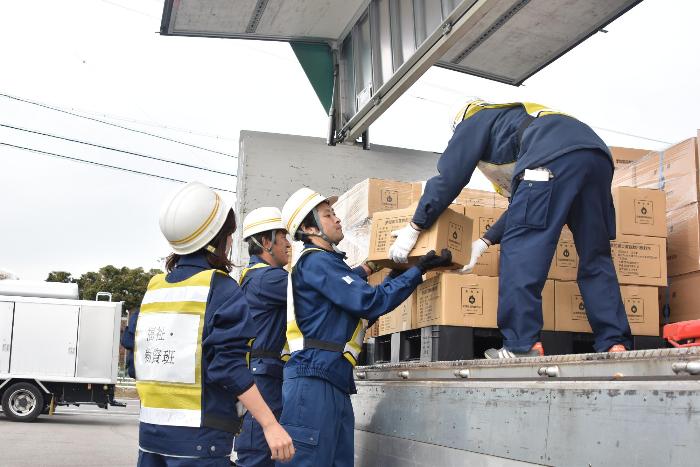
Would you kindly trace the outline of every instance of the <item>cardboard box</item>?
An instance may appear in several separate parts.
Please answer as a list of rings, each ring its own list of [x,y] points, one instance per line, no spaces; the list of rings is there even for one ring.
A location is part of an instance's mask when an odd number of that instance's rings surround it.
[[[576,280],[578,270],[579,260],[574,241],[572,232],[565,226],[560,235],[548,275],[548,279],[553,279],[565,281],[571,281]]]
[[[414,323],[417,328],[433,325],[445,325],[466,326],[486,328],[497,328],[498,278],[448,273],[442,273],[422,283],[416,291],[417,303],[415,310]]]
[[[616,187],[612,191],[616,212],[616,230],[618,234],[663,237],[667,237],[666,220],[666,200],[664,192],[660,190],[645,189],[628,187]]]
[[[700,306],[697,305],[700,303],[700,271],[675,277],[669,280],[669,285],[667,290],[661,290],[661,303],[670,305],[670,322],[675,322],[700,319]]]
[[[551,280],[546,280],[542,293],[543,328],[546,331],[551,331],[555,330],[555,281]]]
[[[690,138],[675,145],[663,152],[655,152],[636,163],[636,187],[643,188],[662,189],[666,192],[667,210],[672,211],[687,205],[698,202],[698,168],[696,138]]]
[[[506,209],[477,206],[465,206],[464,211],[465,215],[473,220],[472,239],[482,238],[485,233],[500,217]],[[497,277],[499,270],[500,246],[496,245],[490,247],[479,259],[473,271],[474,274],[479,275]]]
[[[416,291],[416,303],[413,321],[414,327],[418,328],[433,325],[445,325],[466,326],[486,328],[497,328],[498,286],[498,279],[494,277],[489,277],[451,273],[442,273],[427,280],[420,285]],[[553,330],[555,325],[554,310],[554,286],[553,281],[547,281],[543,289],[542,298],[544,330]]]
[[[659,336],[659,314],[658,291],[657,287],[632,286],[626,285],[621,287],[622,298],[633,335],[642,335]],[[556,281],[555,286],[555,330],[560,331],[592,333],[586,314],[585,304],[576,282],[564,282]]]
[[[377,337],[378,335],[378,322],[375,322],[373,325],[368,327],[365,334],[364,342],[366,342],[371,338]]]
[[[412,187],[411,183],[383,179],[369,178],[357,184],[341,195],[333,206],[335,212],[344,227],[350,227],[364,222],[376,212],[407,208],[412,204]]]
[[[625,166],[616,167],[614,171],[612,183],[612,187],[624,186],[637,187],[636,174],[637,163],[633,163]]]
[[[409,298],[392,311],[380,317],[376,323],[375,337],[402,331],[413,329],[412,322],[416,300],[416,294],[414,291]],[[381,284],[386,278],[391,270],[384,269],[369,276],[368,281],[369,285],[377,286]]]
[[[416,244],[410,253],[408,266],[415,264],[418,258],[434,249],[438,255],[443,248],[451,250],[453,263],[450,269],[460,268],[469,262],[471,254],[472,232],[473,224],[472,220],[452,210],[447,209],[431,227],[420,234]],[[373,215],[368,258],[381,267],[395,267],[404,268],[408,265],[396,265],[388,257],[389,250],[394,240],[390,233],[407,225],[412,219],[415,209],[410,208],[401,210],[378,212]]]
[[[506,197],[498,194],[496,194],[495,197],[494,207],[502,209],[508,209],[510,202],[509,198]]]
[[[452,203],[467,206],[473,206],[496,207],[496,197],[503,199],[498,200],[499,207],[501,207],[504,198],[494,192],[464,188],[457,197],[453,201]],[[412,183],[413,201],[415,203],[419,201],[424,191],[426,181],[420,181]],[[507,205],[507,198],[506,200],[506,207]]]
[[[640,149],[610,146],[609,149],[612,155],[615,168],[626,166],[641,159],[652,151],[647,149]]]
[[[666,254],[666,239],[657,237],[648,237],[618,234],[616,240],[611,241],[611,254],[618,278],[619,284],[661,286],[665,286],[667,281]],[[548,278],[563,281],[576,281],[579,261],[572,233],[565,227],[562,232],[551,265]]]
[[[700,227],[699,204],[695,203],[673,211],[667,212],[668,232],[668,245],[667,254],[668,276],[676,276],[696,271],[700,271]]]
[[[666,248],[666,239],[655,237],[646,237],[626,235],[618,235],[616,240],[611,241],[611,252],[618,279],[620,284],[661,286],[667,285]]]

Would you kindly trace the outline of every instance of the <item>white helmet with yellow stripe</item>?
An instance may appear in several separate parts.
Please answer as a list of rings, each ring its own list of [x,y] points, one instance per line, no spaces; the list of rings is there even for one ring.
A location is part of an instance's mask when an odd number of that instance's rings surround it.
[[[243,240],[247,239],[252,236],[259,233],[275,230],[287,230],[282,222],[282,213],[277,207],[260,207],[247,214],[243,223]]]
[[[290,197],[285,203],[282,210],[282,218],[284,226],[291,236],[296,239],[296,235],[303,220],[310,213],[321,203],[326,202],[332,205],[337,200],[336,196],[330,197],[326,197],[307,187],[303,187],[295,192]],[[320,222],[316,218],[318,226],[321,231],[321,238],[325,236],[321,227]]]
[[[199,182],[190,182],[175,192],[162,206],[159,221],[161,231],[176,254],[184,255],[195,252],[204,247],[218,234],[225,222],[230,210],[228,205],[214,190]]]
[[[276,232],[279,230],[284,232],[286,229],[282,221],[282,215],[280,210],[275,207],[261,207],[250,212],[245,218],[243,224],[243,237],[244,241],[252,242],[263,250],[268,251],[274,258],[273,247],[276,242]],[[271,244],[269,248],[264,247],[261,240],[255,238],[255,235],[264,232],[271,232]]]

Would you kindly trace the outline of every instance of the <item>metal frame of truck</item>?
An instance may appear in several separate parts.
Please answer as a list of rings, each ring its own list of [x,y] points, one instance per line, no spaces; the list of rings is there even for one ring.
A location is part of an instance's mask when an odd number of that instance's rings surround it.
[[[14,421],[34,421],[41,413],[52,413],[55,406],[67,405],[94,404],[105,409],[110,405],[122,405],[114,400],[114,392],[117,381],[120,328],[122,302],[74,300],[12,296],[0,296],[0,399],[5,417]]]

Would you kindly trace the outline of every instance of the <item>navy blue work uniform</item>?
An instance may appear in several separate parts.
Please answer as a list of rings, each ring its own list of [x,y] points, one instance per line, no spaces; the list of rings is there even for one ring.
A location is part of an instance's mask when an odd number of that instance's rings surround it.
[[[246,298],[256,330],[256,338],[252,346],[250,362],[250,369],[254,376],[255,383],[263,398],[278,420],[282,411],[282,380],[284,363],[280,357],[285,343],[287,291],[288,273],[283,268],[270,266],[259,257],[254,255],[245,271],[245,275],[241,279],[241,288]],[[241,433],[236,437],[234,446],[237,456],[237,465],[244,467],[253,467],[274,466],[275,462],[271,459],[271,454],[261,426],[248,411],[245,416]]]
[[[121,338],[121,345],[126,349],[126,367],[127,373],[130,378],[135,378],[135,372],[133,352],[135,335],[136,325],[138,317],[139,309],[137,308],[130,312],[127,326],[124,331]]]
[[[569,116],[555,113],[533,117],[523,104],[495,108],[484,107],[459,123],[450,142],[438,162],[438,175],[429,180],[412,221],[423,229],[429,227],[469,181],[477,165],[493,181],[505,186],[510,197],[509,208],[484,236],[494,244],[501,243],[498,324],[504,338],[504,347],[515,352],[527,352],[538,339],[542,326],[541,295],[562,228],[566,223],[572,231],[579,257],[578,282],[586,307],[587,315],[595,336],[595,351],[607,351],[614,343],[631,347],[631,335],[608,242],[615,237],[615,213],[610,190],[613,172],[613,163],[607,146],[588,126]],[[522,180],[525,169],[540,169],[548,171],[547,181]],[[498,179],[498,171],[511,164],[508,180]]]
[[[291,462],[279,466],[318,467],[322,466],[351,467],[354,463],[354,415],[349,395],[356,393],[351,357],[340,351],[326,350],[305,343],[312,340],[342,345],[351,340],[361,319],[373,320],[399,306],[422,281],[420,269],[412,267],[395,279],[388,279],[376,288],[365,282],[365,275],[348,267],[342,254],[323,250],[302,254],[291,274],[296,324],[305,341],[304,348],[296,351],[292,348],[292,354],[284,369],[283,397],[284,405],[280,422],[293,439],[296,453]],[[305,244],[305,250],[314,248],[313,244]],[[288,329],[288,338],[292,347],[292,340]]]
[[[140,422],[139,429],[139,466],[149,467],[156,466],[178,467],[199,466],[229,466],[235,428],[231,422],[237,419],[236,397],[251,388],[255,382],[247,364],[247,355],[250,349],[249,342],[255,337],[255,331],[244,296],[235,281],[227,275],[214,273],[210,282],[203,322],[201,340],[201,426],[177,426]],[[196,275],[212,269],[203,254],[195,253],[182,256],[173,270],[164,279],[169,285],[192,279]],[[145,303],[145,297],[138,320],[143,320]],[[136,375],[138,385],[139,375],[137,370]]]

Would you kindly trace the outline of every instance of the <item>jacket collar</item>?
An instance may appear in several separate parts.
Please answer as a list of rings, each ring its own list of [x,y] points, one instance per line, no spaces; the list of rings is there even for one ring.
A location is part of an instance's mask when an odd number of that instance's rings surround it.
[[[324,251],[334,255],[342,259],[343,259],[347,258],[344,252],[336,252],[332,250],[328,250],[312,243],[310,242],[305,242],[304,245],[304,250],[311,248],[318,249],[320,249]]]
[[[191,267],[195,267],[203,269],[212,269],[212,267],[207,260],[205,254],[200,252],[190,254],[181,256],[178,260],[177,265],[179,267],[186,266]]]
[[[267,264],[268,266],[272,266],[270,264],[265,261],[257,255],[254,255],[250,257],[250,258],[248,266],[253,266],[256,264],[261,264],[259,263]]]

